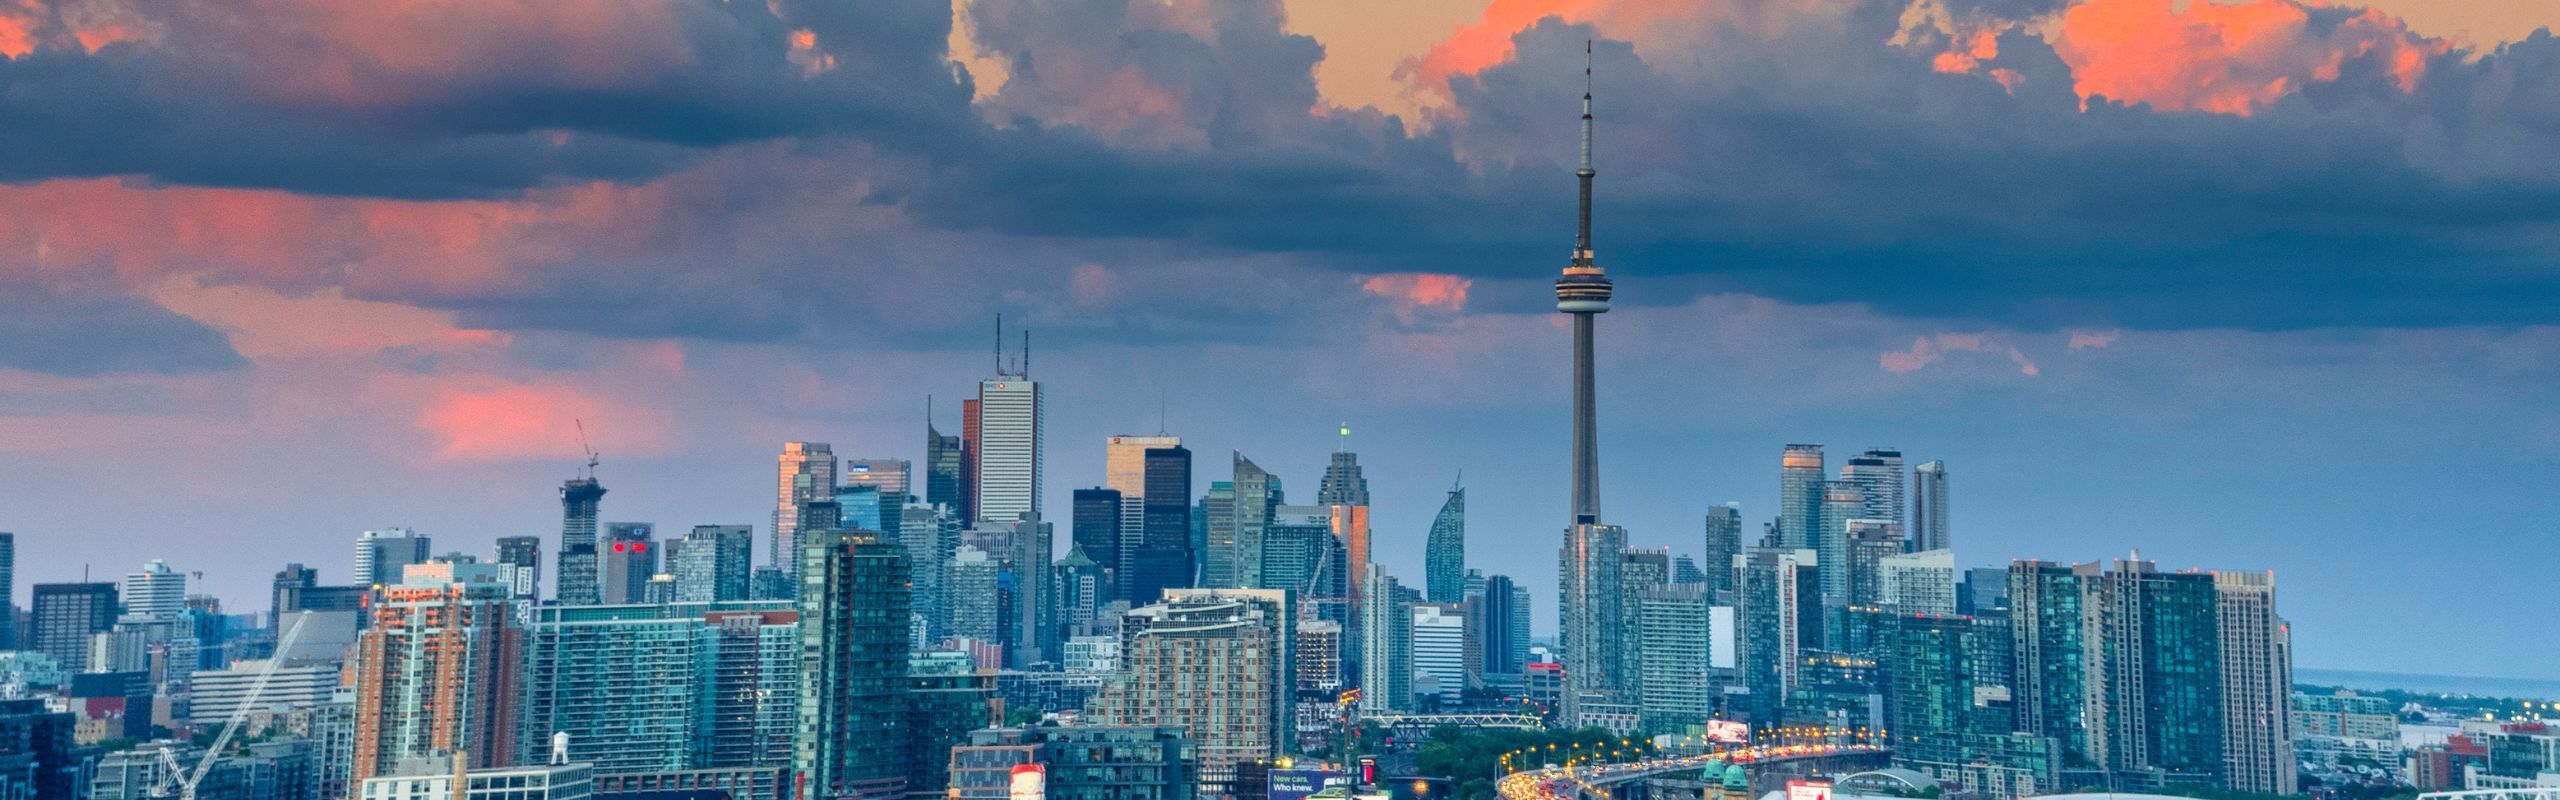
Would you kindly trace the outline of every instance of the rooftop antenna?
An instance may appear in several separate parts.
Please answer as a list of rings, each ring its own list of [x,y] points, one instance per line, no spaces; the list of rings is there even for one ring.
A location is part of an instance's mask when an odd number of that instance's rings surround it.
[[[1338,447],[1337,452],[1348,452],[1348,438],[1350,434],[1350,429],[1346,420],[1340,423],[1338,433],[1340,440]]]
[[[1168,405],[1165,391],[1160,388],[1159,407],[1159,436],[1165,436],[1167,429]]]
[[[1459,469],[1453,482],[1452,493],[1462,490],[1463,482],[1463,469]]]
[[[1026,380],[1029,378],[1030,346],[1030,331],[1026,328],[1023,332],[1023,343],[1019,366],[1019,375]]]
[[[933,424],[933,413],[934,409],[933,396],[929,393],[927,397],[927,420],[929,430]]]
[[[595,468],[600,464],[600,454],[589,445],[588,439],[583,427],[582,419],[573,418],[578,434],[582,450],[587,457],[585,464],[586,473],[584,477],[593,478]]]
[[[1002,349],[1002,317],[1000,312],[995,315],[995,366],[998,374],[1002,375],[1006,369]]]

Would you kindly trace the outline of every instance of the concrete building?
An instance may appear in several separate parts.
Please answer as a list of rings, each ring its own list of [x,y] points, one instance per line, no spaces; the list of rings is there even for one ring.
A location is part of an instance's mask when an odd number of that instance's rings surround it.
[[[1204,780],[1232,775],[1239,763],[1278,756],[1288,724],[1293,676],[1288,655],[1295,623],[1286,592],[1274,590],[1180,589],[1169,592],[1165,602],[1131,610],[1123,624],[1122,673],[1091,700],[1086,712],[1096,723],[1111,725],[1174,726],[1187,730],[1201,762]]]
[[[707,602],[748,600],[750,591],[752,527],[747,525],[698,525],[671,548],[666,569],[675,578],[675,601],[680,602]]]
[[[677,771],[717,766],[714,754],[755,749],[719,739],[719,734],[757,736],[758,729],[729,727],[746,720],[773,719],[781,710],[751,693],[797,680],[796,668],[777,676],[766,639],[796,634],[797,611],[777,601],[736,601],[721,603],[538,607],[522,635],[521,711],[513,764],[541,761],[556,734],[568,734],[571,760],[592,765],[603,774]],[[724,647],[723,636],[732,626],[753,634],[754,647]],[[729,766],[781,766],[782,761]],[[721,691],[724,678],[730,680],[730,691]]]
[[[431,561],[410,567],[400,584],[384,587],[372,610],[371,625],[360,635],[355,671],[355,745],[350,778],[358,781],[386,773],[404,759],[461,751],[474,763],[504,765],[512,758],[521,631],[512,625],[512,587],[501,581],[495,565]]]
[[[1410,606],[1410,659],[1413,690],[1417,695],[1435,700],[1441,708],[1455,708],[1467,687],[1466,630],[1468,625],[1463,604],[1424,602]]]
[[[1188,755],[1190,744],[1182,727],[1166,726],[1075,725],[1062,727],[996,728],[973,731],[967,743],[950,749],[948,797],[958,800],[1011,800],[1015,772],[1034,765],[1042,775],[1046,800],[1190,800],[1198,766]]]
[[[455,770],[449,757],[433,756],[404,759],[388,774],[364,779],[354,797],[358,800],[589,800],[595,796],[595,775],[590,766],[576,763],[470,769],[462,776],[463,792],[455,792]]]
[[[1702,725],[1713,716],[1714,706],[1706,667],[1712,660],[1707,589],[1703,584],[1666,584],[1641,591],[1631,600],[1637,608],[1638,672],[1641,683],[1638,706],[1644,730],[1671,733],[1685,732]]]
[[[1953,615],[1957,613],[1957,595],[1953,552],[1948,550],[1932,550],[1886,556],[1878,562],[1879,593],[1878,605],[1893,605],[1897,613],[1914,614]]]
[[[40,583],[33,586],[29,631],[24,647],[47,655],[64,668],[78,670],[87,663],[91,636],[112,629],[118,614],[119,600],[116,583]]]

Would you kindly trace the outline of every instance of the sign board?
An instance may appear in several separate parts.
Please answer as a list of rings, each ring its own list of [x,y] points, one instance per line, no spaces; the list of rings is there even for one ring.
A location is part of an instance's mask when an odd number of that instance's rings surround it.
[[[1010,772],[1010,800],[1045,800],[1045,767],[1041,764],[1027,763],[1014,766]]]
[[[1351,781],[1346,773],[1330,770],[1295,769],[1272,770],[1269,774],[1268,800],[1301,800],[1321,790],[1337,785],[1346,785]]]
[[[1748,724],[1735,721],[1714,720],[1707,723],[1707,737],[1712,741],[1736,744],[1746,743],[1750,738],[1751,732]]]
[[[1832,784],[1822,781],[1789,781],[1786,787],[1787,800],[1832,800]]]

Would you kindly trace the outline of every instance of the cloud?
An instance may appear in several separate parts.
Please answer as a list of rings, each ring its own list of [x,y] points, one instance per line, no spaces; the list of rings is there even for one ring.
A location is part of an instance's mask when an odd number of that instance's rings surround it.
[[[1898,373],[1915,372],[1943,358],[1946,354],[1962,352],[2005,353],[2021,374],[2032,377],[2040,374],[2041,369],[2018,348],[1993,344],[1987,334],[1943,332],[1916,338],[1907,350],[1885,352],[1879,358],[1879,365],[1885,372]]]
[[[1397,318],[1407,325],[1413,325],[1420,314],[1426,312],[1442,315],[1454,315],[1464,311],[1473,281],[1461,276],[1444,274],[1412,273],[1369,276],[1359,283],[1363,291],[1387,300]]]
[[[146,296],[163,307],[226,333],[238,354],[251,360],[321,356],[358,356],[393,350],[422,353],[504,347],[513,337],[502,331],[458,327],[453,312],[345,298],[342,290],[334,286],[299,298],[256,286],[206,286],[191,278],[175,278],[150,287]]]
[[[2056,50],[2072,69],[2075,90],[2085,99],[2101,97],[2174,111],[2205,111],[2246,116],[2309,85],[2357,79],[2384,82],[2404,92],[2415,91],[2432,61],[2452,51],[2449,42],[2417,36],[2401,20],[2373,9],[2336,8],[2293,0],[2251,0],[2239,3],[2197,2],[2178,10],[2165,0],[2085,0],[2063,12]]]
[[[63,293],[34,289],[0,290],[0,367],[58,376],[87,377],[127,374],[190,374],[238,369],[244,362],[219,331],[130,296],[96,293]]]
[[[580,451],[578,426],[609,436],[617,452],[634,455],[661,452],[672,443],[671,421],[663,410],[612,403],[573,386],[488,380],[437,389],[418,417],[418,425],[434,435],[439,443],[434,456],[439,460],[466,461],[554,458]]]
[[[2068,345],[2070,350],[2095,349],[2102,349],[2110,346],[2123,337],[2125,331],[2118,329],[2091,331],[2070,331]]]

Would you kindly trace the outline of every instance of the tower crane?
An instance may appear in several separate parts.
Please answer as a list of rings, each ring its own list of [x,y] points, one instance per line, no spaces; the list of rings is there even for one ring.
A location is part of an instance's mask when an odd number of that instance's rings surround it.
[[[253,710],[309,619],[309,613],[300,614],[277,642],[274,654],[253,680],[243,701],[231,714],[220,732],[191,771],[184,770],[176,758],[176,742],[160,749],[161,779],[154,792],[154,797],[196,800],[197,786],[208,774],[229,742],[237,733]]]

